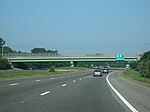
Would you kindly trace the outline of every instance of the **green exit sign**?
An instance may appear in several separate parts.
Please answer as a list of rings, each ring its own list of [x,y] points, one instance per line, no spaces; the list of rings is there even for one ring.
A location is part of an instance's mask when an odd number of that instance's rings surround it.
[[[116,56],[116,60],[119,61],[123,61],[124,59],[124,55],[122,54],[117,54]]]

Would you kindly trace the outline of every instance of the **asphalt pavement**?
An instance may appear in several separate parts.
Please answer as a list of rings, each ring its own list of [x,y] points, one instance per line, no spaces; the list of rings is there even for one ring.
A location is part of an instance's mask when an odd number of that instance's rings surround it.
[[[114,87],[115,87],[124,98],[128,100],[128,102],[140,112],[150,112],[150,87],[147,87],[137,83],[136,82],[125,79],[122,75],[123,71],[118,71],[113,73],[112,73],[109,78],[110,81],[113,86]]]
[[[66,74],[67,75],[49,77],[33,78],[22,79],[10,80],[0,81],[0,112],[130,112],[127,108],[119,98],[117,99],[115,95],[109,87],[106,81],[106,78],[107,74],[103,75],[103,77],[94,77],[93,78],[91,70],[87,72],[80,73]]]

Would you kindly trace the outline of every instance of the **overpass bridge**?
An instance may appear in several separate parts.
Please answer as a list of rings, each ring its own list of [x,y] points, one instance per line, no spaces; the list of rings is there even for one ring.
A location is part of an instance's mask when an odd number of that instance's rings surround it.
[[[99,56],[101,55],[97,56],[96,55],[80,56],[63,56],[58,54],[40,53],[36,54],[38,53],[30,53],[22,54],[18,53],[16,54],[6,54],[5,53],[4,58],[6,58],[10,61],[9,62],[13,63],[24,62],[28,63],[29,62],[113,62],[117,61],[116,58],[116,56]],[[123,60],[123,61],[128,62],[136,61],[140,58],[137,56],[133,57],[129,57],[125,56]]]
[[[116,58],[116,56],[104,56],[98,55],[97,57],[97,55],[75,56],[63,56],[58,54],[40,53],[36,54],[38,53],[27,53],[23,54],[17,53],[18,54],[14,53],[16,54],[6,54],[5,53],[4,58],[7,58],[10,63],[15,64],[22,63],[26,63],[43,62],[70,62],[72,67],[77,65],[77,62],[114,62],[119,61]],[[123,60],[120,61],[125,62],[131,62],[139,60],[139,57],[137,56],[133,57],[129,57],[125,56]]]

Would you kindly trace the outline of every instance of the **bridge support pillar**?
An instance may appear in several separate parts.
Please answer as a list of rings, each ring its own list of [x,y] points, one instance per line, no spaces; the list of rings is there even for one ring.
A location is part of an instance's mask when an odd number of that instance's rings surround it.
[[[76,61],[72,61],[70,62],[71,66],[72,67],[76,67],[77,66],[77,62]]]

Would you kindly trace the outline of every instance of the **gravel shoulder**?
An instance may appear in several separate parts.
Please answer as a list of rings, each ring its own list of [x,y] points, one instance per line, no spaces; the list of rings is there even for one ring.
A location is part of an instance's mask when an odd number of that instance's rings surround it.
[[[112,73],[109,78],[110,83],[111,83],[120,94],[135,108],[140,112],[149,112],[150,108],[150,87],[147,87],[136,83],[126,79],[122,76],[123,71],[119,71]]]

